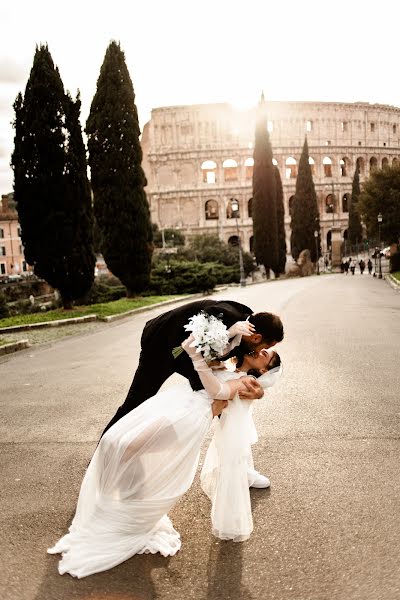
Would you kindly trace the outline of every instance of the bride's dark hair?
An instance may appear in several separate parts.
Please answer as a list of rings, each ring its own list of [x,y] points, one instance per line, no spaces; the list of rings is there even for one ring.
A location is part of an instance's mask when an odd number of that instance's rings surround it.
[[[275,352],[269,363],[267,367],[267,372],[271,370],[272,369],[279,367],[281,364],[281,359],[279,354]],[[257,369],[251,369],[247,371],[247,375],[251,375],[257,378],[261,376],[264,373],[262,373]]]
[[[271,369],[279,367],[281,364],[281,360],[280,355],[276,352],[274,350],[274,354],[271,359],[267,367],[267,371],[270,371]],[[261,376],[264,373],[262,373],[257,369],[249,369],[246,374],[253,376],[257,378]],[[236,367],[239,368],[242,366],[243,362],[244,356],[239,357],[241,358],[237,358]]]

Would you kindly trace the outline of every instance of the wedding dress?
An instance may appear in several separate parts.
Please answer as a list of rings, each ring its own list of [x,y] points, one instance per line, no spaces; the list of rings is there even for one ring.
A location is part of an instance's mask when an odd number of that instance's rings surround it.
[[[102,437],[86,472],[81,486],[76,512],[68,533],[47,551],[51,554],[62,553],[58,568],[60,574],[68,573],[79,578],[114,567],[136,554],[160,552],[163,556],[174,556],[181,546],[180,536],[166,515],[192,484],[197,469],[202,442],[213,420],[211,406],[212,400],[205,390],[194,391],[186,381],[156,394],[115,423]],[[201,485],[212,501],[212,515],[213,533],[222,539],[242,541],[248,538],[253,528],[247,472],[250,464],[252,468],[251,446],[257,439],[251,413],[252,401],[241,401],[237,394],[222,414],[221,419],[215,419],[215,433],[206,457],[201,476]],[[214,371],[220,387],[228,380],[245,376],[245,372]],[[271,371],[258,379],[264,388],[274,384],[275,380]]]
[[[60,574],[67,573],[79,578],[112,568],[135,554],[160,552],[164,556],[172,556],[180,549],[181,543],[179,534],[174,528],[167,514],[179,499],[191,486],[197,469],[201,445],[212,421],[211,399],[204,390],[194,392],[187,381],[163,391],[159,392],[115,423],[103,436],[95,452],[82,482],[76,512],[68,533],[47,551],[52,554],[63,553],[58,568]],[[239,377],[246,374],[230,373],[228,378]],[[226,380],[227,374],[217,372],[219,377]],[[243,480],[242,484],[248,492],[248,482]]]

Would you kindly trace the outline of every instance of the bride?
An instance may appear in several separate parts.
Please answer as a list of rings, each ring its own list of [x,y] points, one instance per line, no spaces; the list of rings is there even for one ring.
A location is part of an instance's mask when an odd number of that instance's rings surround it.
[[[51,554],[62,553],[58,568],[60,574],[68,573],[79,578],[114,567],[136,554],[160,552],[164,556],[175,555],[181,545],[179,533],[174,529],[167,514],[192,484],[197,468],[201,445],[214,417],[233,399],[240,404],[249,406],[249,401],[240,401],[238,394],[249,371],[263,379],[268,370],[281,364],[276,352],[262,350],[254,356],[245,355],[241,366],[234,372],[211,370],[199,352],[189,346],[194,338],[190,337],[181,344],[190,356],[205,390],[193,391],[188,383],[184,382],[157,393],[118,421],[102,437],[83,479],[74,518],[67,534],[47,551]],[[215,452],[208,462],[208,472],[202,478],[203,487],[215,505],[217,497],[221,499],[219,476]],[[248,512],[249,498],[247,475],[236,484],[243,488],[244,506]],[[224,539],[236,539],[228,532],[227,536],[220,535]],[[219,535],[221,529],[214,526],[214,532]],[[243,446],[247,447],[249,440],[245,438]],[[247,473],[247,465],[242,473]]]

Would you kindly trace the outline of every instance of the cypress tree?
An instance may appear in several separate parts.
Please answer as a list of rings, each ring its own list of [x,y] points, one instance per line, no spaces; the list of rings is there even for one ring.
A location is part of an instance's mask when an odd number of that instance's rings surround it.
[[[362,236],[363,236],[361,220],[358,210],[358,199],[361,193],[359,175],[359,166],[357,162],[353,178],[351,198],[349,209],[348,234],[348,240],[350,244],[356,244],[362,241]]]
[[[275,166],[276,197],[277,207],[278,244],[278,264],[275,273],[276,278],[281,274],[285,274],[286,256],[287,251],[286,242],[286,238],[284,218],[284,207],[283,188],[279,168]]]
[[[141,164],[142,160],[142,152],[139,140],[140,131],[133,87],[125,61],[124,53],[117,42],[113,41],[108,46],[97,83],[97,90],[93,99],[86,129],[88,137],[89,160],[94,201],[95,218],[100,231],[101,250],[107,265],[111,272],[119,278],[126,287],[128,296],[134,295],[147,287],[150,275],[152,248],[152,231],[149,208],[144,188],[147,183]]]
[[[310,252],[312,262],[316,262],[320,254],[320,230],[318,204],[309,159],[308,143],[306,137],[304,143],[302,152],[299,163],[299,168],[296,183],[296,188],[295,195],[292,206],[291,225],[291,249],[293,258],[297,260],[301,251],[308,249]],[[317,245],[316,243],[314,232],[318,231]]]
[[[12,158],[14,173],[14,192],[21,228],[21,236],[27,262],[33,266],[35,274],[42,278],[59,291],[65,308],[70,308],[73,300],[82,296],[91,286],[94,276],[94,257],[92,249],[92,212],[89,189],[87,180],[85,152],[79,120],[80,102],[78,98],[75,104],[65,93],[58,69],[54,64],[47,46],[36,47],[33,65],[24,95],[18,94],[15,104],[15,147]]]
[[[257,120],[255,134],[253,178],[253,208],[252,212],[254,239],[254,251],[257,262],[264,265],[268,279],[270,275],[270,269],[279,272],[278,233],[276,191],[276,179],[274,167],[272,160],[272,150],[267,125],[267,119],[265,107],[264,95],[262,94],[257,113]]]

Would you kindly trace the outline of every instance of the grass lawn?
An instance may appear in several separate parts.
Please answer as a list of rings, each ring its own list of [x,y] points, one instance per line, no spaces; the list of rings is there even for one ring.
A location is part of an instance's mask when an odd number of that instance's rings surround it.
[[[400,282],[400,271],[399,271],[392,273],[392,275],[396,280]]]
[[[118,300],[106,303],[102,303],[85,306],[74,307],[72,310],[67,310],[60,309],[26,315],[21,315],[0,319],[0,327],[7,327],[15,325],[20,325],[31,324],[83,316],[91,314],[95,314],[101,317],[110,316],[123,313],[133,309],[151,305],[159,302],[181,297],[178,295],[174,296],[153,296],[130,298],[122,298]]]

